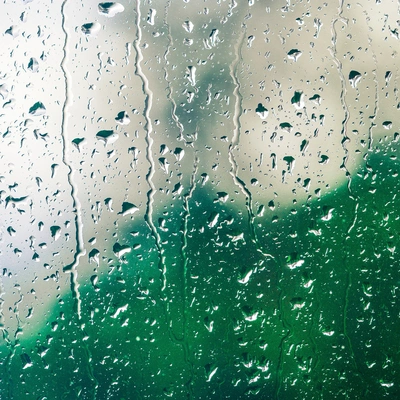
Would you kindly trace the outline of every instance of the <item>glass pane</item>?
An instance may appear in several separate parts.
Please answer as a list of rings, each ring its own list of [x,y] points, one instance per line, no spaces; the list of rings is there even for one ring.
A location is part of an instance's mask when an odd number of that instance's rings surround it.
[[[399,5],[389,1],[333,2],[325,3],[301,1],[153,0],[111,2],[79,1],[2,1],[0,89],[2,114],[0,262],[1,266],[1,399],[155,399],[167,397],[179,399],[287,399],[400,398],[399,364],[398,247],[399,218],[397,209],[398,177],[398,83],[397,50],[399,35]]]

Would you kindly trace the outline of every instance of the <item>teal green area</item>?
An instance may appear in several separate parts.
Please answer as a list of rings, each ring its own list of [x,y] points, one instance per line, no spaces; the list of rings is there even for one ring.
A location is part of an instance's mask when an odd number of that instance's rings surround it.
[[[103,269],[96,284],[81,282],[82,320],[77,319],[71,294],[63,294],[54,303],[54,313],[33,337],[6,338],[1,350],[2,367],[0,393],[1,399],[277,399],[400,399],[400,343],[398,294],[400,281],[399,262],[399,188],[397,152],[394,143],[380,145],[352,179],[349,188],[344,186],[312,203],[293,206],[293,210],[268,209],[263,217],[249,217],[246,205],[237,201],[221,203],[200,187],[183,197],[181,206],[169,210],[163,230],[159,230],[158,249],[152,232],[144,223],[120,228],[125,233],[126,241],[136,249],[118,261],[112,260]]]

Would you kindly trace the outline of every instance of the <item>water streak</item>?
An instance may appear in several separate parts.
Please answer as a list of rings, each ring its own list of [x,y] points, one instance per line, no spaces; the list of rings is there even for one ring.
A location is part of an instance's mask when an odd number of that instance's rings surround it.
[[[184,211],[183,220],[182,237],[183,241],[181,251],[183,262],[183,271],[182,275],[184,288],[183,289],[183,310],[182,314],[183,322],[183,346],[185,354],[185,362],[189,365],[190,373],[190,377],[186,385],[188,388],[191,398],[194,398],[191,384],[195,375],[193,364],[190,359],[190,348],[188,340],[187,327],[188,301],[188,258],[187,254],[188,240],[187,234],[188,230],[188,221],[190,217],[190,211],[189,202],[196,187],[196,183],[195,179],[198,168],[198,159],[196,156],[194,163],[194,168],[190,182],[190,188],[187,194],[184,195]]]
[[[373,75],[373,79],[375,87],[375,91],[374,106],[373,114],[370,118],[371,122],[368,131],[368,152],[372,151],[373,138],[373,134],[372,130],[376,125],[374,122],[376,118],[378,112],[379,106],[379,97],[377,71],[378,66],[378,62],[375,51],[373,50],[371,37],[368,34],[368,43],[371,47],[372,55],[374,62],[375,69],[372,71]],[[367,26],[371,31],[372,29],[369,23],[368,23],[370,19],[368,15],[367,11],[363,11],[366,17]],[[367,154],[364,160],[367,161]]]
[[[155,164],[152,153],[152,148],[154,141],[152,137],[153,128],[150,116],[153,100],[153,93],[149,87],[149,82],[141,67],[141,63],[144,57],[140,48],[142,37],[142,30],[140,26],[141,17],[140,4],[140,0],[137,0],[136,5],[136,15],[137,37],[134,43],[135,51],[136,49],[135,74],[142,80],[142,90],[146,97],[143,115],[144,115],[146,121],[145,125],[146,135],[146,142],[147,146],[146,151],[146,157],[150,165],[149,170],[146,176],[146,180],[150,188],[147,194],[147,199],[145,219],[154,237],[159,256],[159,269],[161,273],[162,286],[161,291],[165,290],[167,285],[166,274],[165,257],[163,254],[163,250],[160,236],[155,226],[153,219],[153,213],[154,197],[156,190],[152,179],[155,172]]]
[[[171,112],[173,120],[178,128],[179,132],[178,140],[186,142],[183,134],[184,130],[184,126],[180,121],[178,115],[176,114],[177,108],[176,102],[173,97],[173,90],[171,81],[169,81],[167,66],[168,64],[168,60],[167,58],[171,48],[173,45],[173,40],[170,26],[167,22],[168,9],[171,3],[171,0],[169,0],[165,8],[165,15],[164,22],[167,28],[168,32],[168,44],[164,56],[165,65],[164,68],[164,78],[167,83],[168,90],[167,95],[168,100],[172,103],[172,110]]]
[[[68,168],[67,180],[71,190],[71,196],[73,204],[73,211],[75,215],[74,219],[76,246],[73,262],[63,268],[64,272],[69,272],[71,275],[71,289],[73,297],[75,300],[75,307],[78,319],[81,319],[81,300],[79,290],[78,273],[77,268],[79,264],[79,260],[86,252],[84,248],[83,237],[83,228],[81,206],[78,196],[78,190],[73,178],[73,170],[67,158],[68,148],[67,134],[68,128],[68,110],[72,102],[72,94],[70,90],[70,75],[66,67],[68,59],[67,49],[68,39],[68,34],[66,26],[66,22],[65,7],[68,0],[64,0],[61,7],[62,25],[62,29],[64,34],[63,57],[60,66],[64,76],[65,94],[65,100],[62,109],[61,134],[62,144],[62,158],[63,164]]]
[[[338,14],[332,21],[331,27],[332,39],[332,48],[330,48],[333,61],[335,62],[341,83],[341,91],[340,98],[344,114],[344,118],[342,121],[342,127],[341,131],[342,139],[342,147],[345,154],[343,161],[342,167],[346,172],[346,176],[348,180],[347,188],[349,194],[349,198],[355,202],[354,215],[353,221],[348,229],[348,233],[352,230],[356,223],[358,207],[358,199],[352,194],[351,183],[352,181],[350,172],[348,170],[346,165],[349,158],[349,152],[345,145],[349,140],[347,133],[347,125],[350,118],[350,112],[346,100],[346,96],[347,92],[345,78],[343,74],[343,67],[341,62],[337,56],[337,32],[335,26],[338,21],[347,24],[347,20],[342,17],[344,0],[339,0]],[[357,365],[351,339],[348,333],[347,326],[347,311],[349,300],[350,289],[352,284],[351,275],[349,268],[348,256],[350,252],[345,242],[350,236],[346,236],[343,241],[343,247],[348,249],[344,252],[343,265],[345,269],[346,278],[344,298],[343,315],[343,334],[348,342],[350,353],[355,369],[358,371]]]
[[[249,225],[252,243],[255,243],[257,251],[261,253],[264,257],[274,259],[272,255],[264,252],[261,245],[260,245],[254,225],[255,217],[253,210],[253,204],[251,192],[247,188],[245,182],[242,181],[238,175],[238,165],[235,159],[234,152],[239,144],[241,124],[240,123],[240,118],[242,111],[242,105],[243,99],[240,90],[240,84],[237,76],[239,63],[242,58],[241,49],[243,45],[246,34],[245,25],[244,28],[235,47],[235,58],[230,66],[230,75],[235,87],[233,92],[235,99],[235,109],[233,118],[234,128],[232,139],[229,147],[229,151],[228,155],[231,166],[230,173],[236,186],[238,186],[246,198],[246,206],[249,218]]]
[[[347,20],[342,17],[343,7],[343,1],[340,1],[339,10],[337,17],[332,20],[331,29],[332,38],[331,39],[332,43],[332,47],[329,48],[333,60],[336,65],[341,85],[340,101],[344,112],[344,117],[341,124],[342,147],[345,155],[343,159],[343,163],[341,168],[345,170],[348,181],[348,185],[347,185],[350,197],[351,197],[351,177],[350,173],[347,168],[347,162],[349,158],[349,152],[345,144],[350,140],[347,134],[347,126],[350,116],[350,112],[346,100],[347,89],[346,88],[345,78],[343,74],[343,68],[342,63],[337,56],[337,32],[335,26],[337,22],[341,22],[347,25]]]
[[[73,179],[73,172],[71,164],[67,158],[69,148],[67,139],[68,125],[68,110],[72,103],[72,93],[70,87],[71,78],[66,66],[68,59],[67,44],[68,46],[68,30],[66,26],[67,19],[65,9],[68,0],[64,0],[61,7],[62,25],[62,29],[64,34],[63,57],[60,66],[64,76],[65,92],[65,99],[62,110],[61,136],[62,138],[62,156],[63,164],[68,168],[67,180],[71,190],[71,196],[73,203],[73,208],[75,216],[74,221],[76,236],[76,247],[73,262],[62,269],[71,274],[71,289],[73,297],[75,301],[75,309],[79,320],[81,320],[81,299],[79,290],[78,273],[77,268],[79,264],[79,259],[86,254],[83,238],[83,228],[81,204],[79,200],[77,186]],[[90,379],[93,383],[93,399],[97,399],[97,392],[99,384],[94,374],[91,353],[84,338],[86,335],[83,330],[85,325],[81,323],[80,327],[84,348],[86,352],[88,361],[88,371]]]

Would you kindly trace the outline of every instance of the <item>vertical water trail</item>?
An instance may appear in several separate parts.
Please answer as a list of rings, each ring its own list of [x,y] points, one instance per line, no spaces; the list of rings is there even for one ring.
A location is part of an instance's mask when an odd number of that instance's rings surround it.
[[[283,312],[282,307],[282,297],[280,297],[279,306],[280,311],[281,309],[281,320],[283,327],[286,331],[285,335],[281,339],[279,346],[279,356],[277,364],[276,373],[276,379],[275,383],[276,391],[276,399],[279,400],[280,392],[282,388],[282,379],[283,373],[282,373],[284,354],[284,348],[285,342],[291,335],[291,328],[286,319]]]
[[[190,377],[186,385],[191,398],[194,398],[194,394],[191,385],[194,375],[194,369],[193,364],[190,359],[190,349],[187,332],[188,296],[188,259],[186,250],[188,246],[188,239],[187,235],[188,229],[188,221],[190,217],[190,211],[189,202],[196,187],[196,183],[195,179],[197,174],[198,166],[198,159],[196,155],[194,163],[194,168],[190,182],[190,187],[188,193],[184,195],[184,209],[182,233],[182,237],[183,241],[181,249],[183,264],[182,276],[183,280],[183,310],[182,314],[183,322],[183,346],[185,353],[185,362],[189,365],[190,371]]]
[[[75,306],[78,318],[81,319],[81,301],[79,289],[78,274],[77,268],[79,264],[79,260],[86,252],[84,248],[83,237],[83,226],[81,212],[81,205],[78,196],[78,190],[76,185],[73,180],[73,173],[72,168],[67,158],[68,146],[68,142],[66,137],[68,126],[68,110],[72,102],[72,94],[70,91],[70,76],[66,66],[68,58],[67,50],[68,36],[66,25],[65,7],[68,0],[64,0],[61,7],[62,25],[62,30],[64,34],[63,57],[60,66],[64,76],[65,94],[65,100],[62,109],[61,134],[62,146],[62,158],[63,164],[68,168],[67,181],[71,190],[71,196],[73,204],[73,211],[75,215],[74,222],[76,234],[75,233],[76,245],[73,262],[63,268],[63,271],[71,273],[71,288],[72,294],[75,300]]]
[[[352,230],[355,226],[357,222],[358,214],[359,202],[358,199],[355,205],[353,216],[353,219],[348,229],[347,230],[347,237],[351,232]]]
[[[369,117],[371,121],[368,131],[368,152],[371,152],[372,150],[373,138],[373,134],[372,129],[376,126],[374,122],[376,118],[378,112],[379,106],[379,98],[378,81],[377,74],[378,62],[375,51],[374,51],[372,46],[371,49],[375,67],[373,71],[372,71],[374,79],[375,91],[374,106],[373,115]],[[366,18],[367,25],[370,30],[373,30],[369,23],[370,19],[368,15],[367,11],[364,10],[364,14]],[[368,34],[368,43],[371,47],[372,40]],[[367,165],[368,153],[367,152],[365,159]]]
[[[0,329],[3,333],[5,330],[5,326],[4,307],[4,298],[6,294],[5,287],[4,289],[3,279],[0,279]],[[3,269],[3,276],[5,275],[5,271]]]
[[[335,24],[340,21],[347,25],[347,21],[342,17],[343,7],[343,0],[339,0],[339,11],[337,17],[333,19],[331,26],[332,42],[332,47],[329,48],[333,60],[337,68],[338,74],[340,78],[341,88],[340,99],[343,111],[344,111],[344,117],[341,124],[341,133],[342,139],[341,144],[345,155],[343,159],[343,163],[341,167],[345,170],[346,176],[348,180],[348,184],[347,185],[350,197],[352,198],[351,193],[351,177],[350,173],[347,168],[347,162],[349,158],[349,152],[345,144],[350,140],[347,134],[347,126],[350,116],[349,109],[346,100],[346,96],[347,92],[345,80],[343,73],[342,63],[337,56],[337,34]]]
[[[167,67],[168,63],[168,59],[167,58],[171,48],[173,44],[173,40],[170,26],[167,22],[168,9],[169,9],[172,0],[168,0],[167,4],[165,7],[165,12],[164,23],[166,26],[168,33],[167,38],[168,36],[168,45],[164,54],[164,59],[165,63],[164,70],[164,78],[167,83],[168,92],[167,93],[167,99],[172,103],[172,108],[171,112],[173,120],[178,128],[179,132],[178,140],[186,142],[183,134],[184,130],[184,126],[180,121],[178,115],[176,114],[177,106],[175,101],[173,97],[173,90],[171,82],[169,80]]]
[[[153,140],[152,135],[153,130],[150,115],[153,99],[153,93],[149,87],[149,82],[141,67],[141,63],[143,59],[143,55],[140,46],[142,38],[142,31],[140,25],[141,19],[140,4],[140,0],[137,0],[136,5],[136,17],[137,37],[134,42],[134,46],[136,51],[135,68],[135,74],[141,79],[143,92],[146,96],[143,114],[145,118],[146,142],[147,146],[146,151],[146,158],[150,165],[149,170],[146,176],[146,180],[150,188],[147,194],[147,199],[145,219],[154,237],[159,256],[159,269],[161,273],[162,286],[161,291],[165,290],[167,285],[166,276],[165,256],[163,254],[163,250],[159,233],[158,233],[153,220],[153,209],[154,197],[156,190],[152,179],[155,172],[155,164],[152,153]]]
[[[238,175],[238,165],[235,159],[234,151],[239,144],[241,124],[240,123],[240,118],[242,110],[242,96],[240,92],[240,84],[237,76],[239,63],[242,58],[241,50],[246,35],[245,26],[243,26],[243,30],[235,46],[235,58],[230,66],[230,75],[235,87],[233,93],[235,100],[234,114],[233,119],[234,127],[232,139],[229,148],[228,155],[231,166],[230,173],[236,186],[237,185],[246,198],[246,204],[249,220],[249,227],[252,241],[256,246],[257,251],[261,253],[265,257],[275,259],[272,255],[264,252],[259,242],[254,225],[255,216],[253,210],[252,197],[251,192],[247,189],[246,184],[242,181]]]
[[[68,148],[67,132],[68,130],[68,110],[72,102],[72,95],[70,87],[71,78],[66,65],[68,61],[67,47],[68,43],[68,34],[66,25],[67,19],[65,9],[68,0],[64,0],[61,7],[62,29],[64,34],[63,57],[60,66],[64,76],[65,94],[65,99],[62,110],[61,134],[62,142],[62,159],[64,164],[68,170],[67,180],[71,190],[71,195],[73,203],[73,208],[75,215],[74,222],[76,234],[76,248],[73,262],[62,269],[71,274],[71,288],[72,294],[75,300],[75,305],[78,318],[81,321],[81,301],[79,289],[78,274],[77,268],[79,264],[79,259],[86,254],[83,238],[83,227],[81,205],[78,195],[78,190],[73,178],[73,170],[67,158]],[[88,362],[87,366],[90,379],[93,383],[93,399],[97,399],[97,392],[99,384],[94,374],[92,362],[92,356],[87,343],[84,339],[85,334],[84,329],[84,323],[79,326],[82,339],[83,347],[86,353]]]
[[[371,52],[372,50],[372,56],[374,61],[375,69],[372,71],[375,89],[374,106],[373,114],[369,118],[371,121],[370,125],[368,129],[368,143],[367,152],[364,157],[364,159],[367,169],[368,167],[368,155],[372,150],[373,138],[373,134],[372,129],[376,126],[374,122],[376,118],[378,112],[379,104],[379,94],[378,87],[377,70],[378,64],[376,55],[372,47]],[[354,220],[347,233],[349,234],[352,229],[356,224],[358,207],[358,203],[357,201]],[[369,24],[370,19],[368,15],[367,11],[364,10],[364,14],[366,18],[366,22],[369,29],[372,29]],[[368,43],[371,47],[372,39],[368,34]]]
[[[3,373],[3,377],[2,379],[6,380],[6,384],[2,387],[6,386],[8,390],[6,390],[9,399],[13,399],[13,375],[11,371],[11,366],[13,358],[14,359],[16,351],[16,345],[15,340],[13,344],[9,337],[8,330],[2,329],[3,336],[3,340],[5,341],[7,346],[10,350],[7,358],[3,361],[4,369],[6,373]]]
[[[346,99],[347,90],[341,61],[337,58],[337,33],[335,25],[339,21],[347,24],[347,20],[342,16],[344,0],[339,0],[338,14],[332,21],[331,28],[332,40],[332,47],[330,50],[334,63],[336,64],[341,83],[341,91],[340,98],[344,114],[344,118],[342,122],[341,134],[342,138],[342,145],[345,155],[343,161],[342,168],[345,170],[348,181],[347,187],[349,195],[349,198],[355,202],[353,221],[347,231],[349,233],[356,224],[357,215],[359,200],[353,195],[351,185],[352,181],[350,172],[348,170],[346,165],[349,158],[349,152],[346,146],[346,142],[350,140],[347,134],[347,125],[350,118],[350,114]],[[351,278],[351,273],[349,270],[348,255],[350,250],[346,245],[346,241],[350,237],[346,235],[343,240],[342,244],[344,249],[347,247],[347,251],[344,251],[343,264],[346,274],[345,291],[344,295],[343,314],[343,334],[347,341],[352,362],[357,372],[359,371],[353,349],[352,342],[347,329],[347,312],[349,301],[349,294],[352,283]]]
[[[183,271],[184,275],[185,289],[185,293],[187,293],[187,270],[188,260],[187,256],[186,251],[188,244],[187,238],[188,224],[188,220],[191,214],[190,213],[189,201],[192,197],[193,193],[196,188],[196,183],[195,179],[198,169],[198,159],[196,156],[194,163],[194,169],[191,177],[190,184],[190,188],[188,192],[184,197],[184,210],[185,212],[183,218],[183,239],[182,254],[184,262],[184,269]],[[186,295],[185,298],[186,300]]]
[[[183,202],[184,213],[182,221],[182,244],[181,248],[182,266],[181,276],[183,284],[182,293],[182,337],[178,338],[172,329],[168,315],[168,311],[166,311],[167,321],[169,322],[171,338],[183,348],[185,362],[188,366],[190,375],[185,384],[189,398],[195,398],[192,385],[194,374],[194,369],[193,364],[190,359],[191,355],[187,332],[187,293],[188,289],[187,274],[187,267],[188,261],[186,253],[186,249],[188,244],[187,239],[187,232],[188,218],[190,217],[189,202],[196,185],[195,181],[195,177],[197,173],[197,169],[198,161],[196,156],[194,163],[194,169],[191,178],[189,191],[183,196],[184,204]],[[187,143],[183,135],[184,127],[176,113],[177,108],[176,103],[173,97],[173,90],[171,81],[169,79],[167,66],[169,65],[168,56],[173,43],[170,25],[168,23],[168,11],[171,4],[171,0],[168,1],[165,7],[164,24],[168,33],[168,44],[164,56],[164,78],[167,83],[167,99],[172,103],[171,112],[172,118],[176,125],[179,131],[178,140]]]
[[[19,343],[18,336],[23,333],[21,320],[19,317],[19,309],[18,304],[22,302],[23,298],[19,284],[16,288],[19,294],[19,299],[14,303],[14,307],[13,311],[16,317],[17,323],[17,328],[14,334],[14,338],[15,339],[11,340],[8,332],[2,324],[1,328],[3,339],[9,349],[9,353],[6,358],[3,362],[4,370],[2,381],[4,390],[7,387],[6,391],[10,399],[14,397],[13,390],[13,383],[12,362],[15,356],[17,347],[21,345]],[[1,306],[3,301],[0,296]],[[6,293],[3,290],[1,294],[2,295]],[[1,284],[2,288],[3,286],[2,282]]]
[[[372,72],[373,76],[375,90],[373,115],[369,116],[369,118],[371,121],[370,125],[368,129],[368,143],[367,152],[364,157],[364,159],[367,169],[368,167],[368,161],[367,163],[369,153],[372,151],[373,138],[373,134],[372,129],[376,126],[374,122],[376,118],[378,112],[379,104],[379,96],[378,85],[377,70],[378,64],[376,55],[372,47],[371,49],[374,62],[375,68]],[[349,234],[356,224],[358,212],[359,202],[357,195],[357,201],[355,209],[354,217],[353,221],[348,230],[346,234]],[[366,20],[368,28],[371,29],[369,22],[369,17],[367,11],[364,10],[364,15],[366,16]],[[371,47],[372,42],[371,38],[368,34],[368,43]]]
[[[372,149],[373,138],[372,129],[376,126],[374,122],[378,113],[379,105],[379,94],[377,74],[378,63],[377,62],[377,58],[372,46],[372,40],[368,34],[368,43],[371,48],[375,68],[373,71],[373,76],[375,92],[374,99],[374,106],[373,115],[369,116],[371,122],[368,131],[368,147],[364,159],[365,163],[368,169],[368,156]],[[348,273],[346,286],[345,299],[343,322],[344,328],[344,333],[347,338],[354,364],[360,375],[362,381],[364,381],[363,376],[359,370],[350,337],[348,336],[347,325],[349,298],[350,289],[352,285],[352,276],[351,271],[347,271]],[[357,214],[360,200],[358,195],[355,195],[356,207],[354,220],[347,233],[349,234],[351,230],[356,224]],[[369,18],[368,13],[364,11],[368,28],[372,29],[369,24]],[[350,236],[347,236],[345,240],[349,240]],[[351,252],[351,248],[347,250]],[[345,257],[344,261],[346,261]]]
[[[309,332],[309,336],[311,347],[313,354],[313,362],[311,362],[310,369],[312,368],[316,371],[318,367],[321,356],[320,352],[318,351],[316,339],[320,337],[320,331],[317,320],[317,316],[320,315],[320,311],[321,307],[320,300],[318,295],[318,291],[314,291],[314,299],[313,303],[315,307],[313,311],[313,317],[311,318],[311,322]]]

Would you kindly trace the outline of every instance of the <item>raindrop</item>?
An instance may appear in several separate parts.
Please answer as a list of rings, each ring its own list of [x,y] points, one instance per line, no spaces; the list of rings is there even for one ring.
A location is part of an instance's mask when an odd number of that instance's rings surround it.
[[[289,133],[291,132],[293,127],[290,123],[286,122],[284,122],[279,125],[281,129],[287,131]]]
[[[100,258],[99,259],[100,253],[101,252],[97,249],[93,249],[89,252],[88,257],[89,263],[92,262],[93,262],[99,266]]]
[[[388,85],[392,76],[393,75],[391,71],[386,71],[385,76],[386,85]]]
[[[155,23],[156,10],[154,9],[150,9],[148,15],[147,19],[147,23],[151,25],[154,25]]]
[[[216,373],[218,369],[218,367],[217,367],[212,364],[206,364],[205,367],[206,378],[207,382],[210,382],[213,377]]]
[[[300,151],[304,156],[304,154],[307,150],[309,145],[309,141],[304,139],[301,144],[300,147]]]
[[[92,283],[93,287],[96,292],[100,290],[101,289],[97,286],[98,280],[98,275],[92,275],[90,279],[91,283]]]
[[[166,158],[164,157],[162,157],[158,159],[159,163],[160,166],[163,171],[167,174],[168,174],[169,166],[170,165]]]
[[[124,7],[122,4],[115,2],[106,2],[102,3],[98,3],[98,12],[103,15],[110,18],[114,17],[115,15],[124,11]]]
[[[188,21],[185,21],[182,25],[185,30],[189,33],[191,33],[193,31],[194,25],[191,21],[187,20]]]
[[[356,88],[358,84],[361,79],[361,75],[358,71],[352,70],[349,75],[349,79],[350,83],[353,88]]]
[[[217,193],[218,199],[219,201],[224,203],[228,200],[229,196],[228,193],[224,192],[219,192]]]
[[[101,25],[97,22],[93,22],[95,23],[87,23],[82,25],[81,28],[82,33],[88,36],[95,36],[101,29]]]
[[[302,54],[302,52],[297,49],[292,49],[286,54],[288,54],[288,58],[296,62],[297,62],[300,57]]]
[[[176,148],[175,148],[174,152],[175,158],[176,156],[177,161],[181,161],[182,160],[185,153],[183,149],[178,147]]]
[[[10,26],[5,32],[5,34],[11,35],[14,38],[18,36],[20,32],[20,30],[18,26],[14,25]]]
[[[255,38],[255,36],[253,35],[251,35],[248,37],[247,46],[249,48],[251,47],[253,42]]]
[[[329,161],[329,157],[326,155],[321,155],[321,160],[318,162],[321,164],[327,164]]]
[[[382,124],[382,126],[386,129],[391,129],[393,124],[392,125],[392,121],[384,121]]]
[[[135,205],[133,203],[127,202],[123,202],[122,205],[122,209],[118,214],[125,216],[128,215],[133,214],[139,210],[139,208]],[[111,199],[109,199],[110,201],[106,204],[110,203]]]
[[[29,110],[29,112],[31,115],[38,116],[44,115],[46,113],[46,109],[43,103],[41,102],[36,102]]]
[[[302,92],[300,91],[295,91],[295,92],[292,98],[291,97],[291,102],[295,107],[296,109],[300,109],[304,108],[304,96]]]
[[[61,232],[61,227],[59,226],[51,226],[50,228],[51,236],[55,241],[59,239]]]
[[[39,66],[39,65],[38,61],[34,58],[30,58],[30,59],[27,66],[28,70],[30,70],[32,72],[38,72]]]
[[[115,118],[115,119],[119,124],[124,125],[128,125],[130,123],[130,119],[128,115],[125,111],[122,111],[118,113],[118,114]]]
[[[255,110],[257,114],[261,119],[266,119],[268,115],[268,109],[266,109],[260,102]]]
[[[76,138],[72,140],[72,142],[76,148],[77,148],[79,152],[81,148],[80,147],[81,144],[84,144],[85,140],[85,138]]]
[[[11,226],[10,225],[7,229],[7,233],[8,232],[10,236],[15,236],[16,232],[16,230]]]
[[[195,86],[196,84],[196,67],[192,66],[188,66],[187,69],[187,78],[192,86]]]
[[[111,212],[113,212],[112,205],[113,201],[112,198],[106,198],[104,201],[108,211]]]
[[[114,143],[119,137],[119,135],[115,132],[112,130],[101,130],[103,131],[99,131],[96,135],[96,138],[101,141],[103,141],[105,145]]]
[[[314,103],[319,105],[321,103],[321,99],[320,95],[316,94],[314,94],[309,100],[314,102]]]
[[[177,184],[176,183],[172,192],[173,195],[180,195],[182,193],[183,189],[183,185],[179,182]]]
[[[210,45],[213,47],[215,47],[218,43],[221,40],[218,38],[219,30],[217,29],[213,29],[211,33],[209,38],[210,40]]]
[[[215,212],[213,212],[209,217],[208,222],[208,226],[211,228],[215,227],[216,223],[217,224],[219,217],[219,213]]]
[[[128,245],[122,245],[118,243],[115,243],[113,246],[113,251],[115,255],[119,258],[128,253],[132,250],[130,246]]]
[[[24,353],[20,355],[22,363],[22,369],[26,369],[32,367],[33,365],[33,363],[29,355],[25,353]]]

